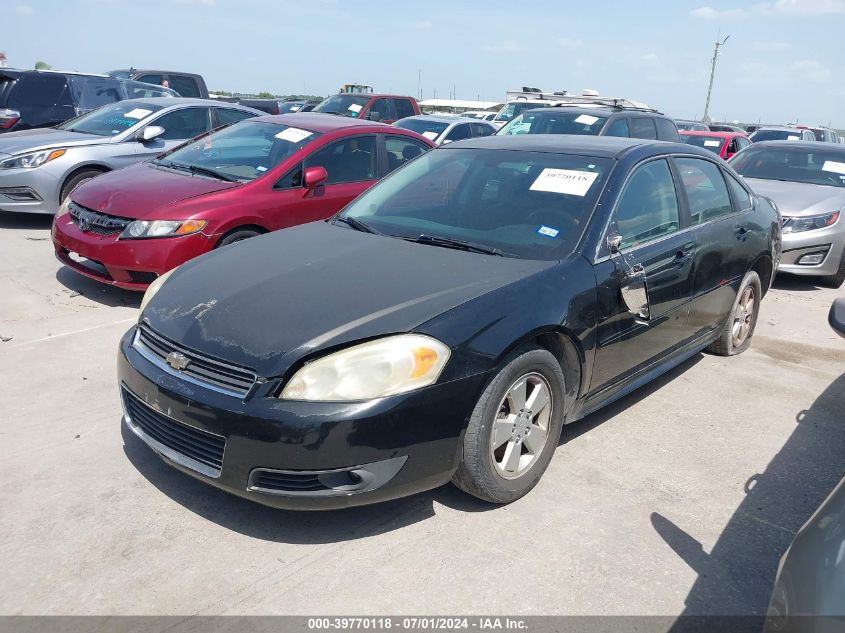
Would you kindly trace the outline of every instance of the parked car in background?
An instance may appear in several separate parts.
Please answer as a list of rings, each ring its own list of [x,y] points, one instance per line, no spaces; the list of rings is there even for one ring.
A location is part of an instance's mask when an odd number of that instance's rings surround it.
[[[421,115],[403,119],[394,123],[394,126],[413,131],[431,140],[436,144],[440,145],[463,139],[494,135],[498,129],[490,123],[467,117],[459,116]]]
[[[377,122],[390,123],[407,117],[421,114],[417,101],[411,97],[395,95],[379,94],[342,93],[330,96],[317,105],[312,111]]]
[[[551,107],[525,111],[517,116],[500,129],[496,134],[501,136],[528,134],[565,134],[627,137],[680,142],[680,137],[674,121],[656,110],[599,104],[591,105],[578,105],[561,104]]]
[[[180,267],[147,291],[138,323],[121,340],[118,356],[119,385],[126,427],[182,472],[242,497],[277,507],[320,509],[366,504],[408,495],[453,481],[461,489],[489,503],[509,503],[528,493],[539,481],[558,446],[562,428],[663,374],[705,348],[727,357],[748,349],[779,251],[780,216],[768,201],[752,193],[727,165],[710,152],[685,145],[633,139],[530,135],[480,138],[450,144],[419,157],[359,197],[329,222],[315,222],[224,249]],[[743,241],[736,238],[737,225],[752,230]]]
[[[767,126],[759,128],[748,137],[754,143],[764,141],[782,140],[797,141],[816,141],[815,136],[811,130],[785,126],[778,127],[776,126]]]
[[[253,99],[243,98],[236,101],[241,105],[260,110],[267,114],[282,114],[311,111],[320,103],[319,101],[311,102],[303,100],[263,99]]]
[[[187,97],[209,99],[209,94],[204,79],[200,74],[176,71],[158,70],[140,70],[132,68],[108,71],[109,76],[138,81],[162,86],[166,80],[168,87],[174,90],[182,97]]]
[[[757,193],[774,200],[783,217],[783,255],[778,271],[801,275],[819,276],[826,285],[837,288],[845,281],[845,220],[840,216],[845,209],[845,148],[832,144],[813,142],[787,141],[771,141],[755,143],[732,159],[730,164]]]
[[[519,115],[528,110],[549,107],[553,106],[556,102],[543,99],[518,99],[520,100],[511,101],[505,104],[494,117],[492,122],[496,127],[500,128]]]
[[[52,71],[19,70],[0,67],[0,134],[35,128],[51,127],[102,106],[128,99],[158,97],[179,97],[175,91],[159,86],[100,75]]]
[[[740,134],[746,134],[746,130],[736,125],[720,123],[714,123],[707,126],[710,131],[717,132],[728,132]]]
[[[709,150],[715,153],[724,159],[728,159],[746,147],[752,144],[745,133],[725,132],[680,131],[680,135],[683,142]]]
[[[140,291],[165,272],[200,254],[269,231],[326,218],[332,215],[386,174],[434,146],[432,142],[412,132],[382,124],[311,113],[261,117],[245,120],[146,162],[98,177],[77,187],[64,202],[54,222],[52,235],[57,257],[67,266],[100,282]]]
[[[710,131],[710,128],[702,122],[686,120],[674,119],[677,127],[680,132],[687,131],[700,131],[705,132]]]
[[[495,118],[498,112],[478,111],[464,111],[460,116],[479,119],[480,120],[492,122]]]
[[[833,143],[840,143],[838,132],[829,128],[821,127],[812,127],[807,128],[812,131],[817,141]]]
[[[280,102],[279,107],[279,114],[295,113],[300,112],[308,112],[313,111],[315,107],[321,103],[321,101],[310,101],[304,100],[288,99]]]
[[[263,114],[250,108],[208,100],[177,98],[131,99],[107,106],[49,129],[37,129],[14,132],[0,136],[0,210],[54,214],[70,192],[81,183],[101,174],[158,156],[186,140],[212,129]]]

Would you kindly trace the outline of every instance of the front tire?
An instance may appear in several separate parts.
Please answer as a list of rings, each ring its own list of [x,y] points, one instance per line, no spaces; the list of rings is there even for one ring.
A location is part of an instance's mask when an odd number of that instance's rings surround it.
[[[836,274],[828,277],[824,277],[821,281],[824,286],[837,289],[845,282],[845,251],[840,256],[839,268]]]
[[[238,230],[234,230],[223,237],[214,248],[219,248],[260,235],[261,233],[258,231],[250,229],[242,229]]]
[[[452,481],[461,490],[488,502],[501,504],[513,502],[533,489],[546,469],[558,444],[564,418],[565,393],[563,372],[555,356],[539,346],[526,346],[510,355],[499,372],[483,392],[472,414],[464,437],[461,461]]]
[[[741,283],[734,304],[718,339],[707,348],[711,353],[722,356],[731,356],[744,352],[750,345],[758,317],[762,294],[761,282],[756,272],[751,271],[746,274]]]
[[[74,174],[65,182],[61,190],[59,204],[63,203],[69,194],[77,187],[83,183],[104,173],[104,171],[96,169],[87,169]]]

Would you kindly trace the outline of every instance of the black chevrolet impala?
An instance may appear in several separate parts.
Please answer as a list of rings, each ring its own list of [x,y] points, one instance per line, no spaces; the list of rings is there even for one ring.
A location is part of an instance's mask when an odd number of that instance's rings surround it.
[[[334,218],[263,236],[195,259],[156,281],[147,293],[139,321],[120,344],[119,377],[125,424],[173,467],[235,494],[277,507],[315,509],[365,504],[407,495],[449,482],[488,502],[509,503],[533,488],[551,460],[563,427],[633,390],[704,349],[727,356],[748,348],[764,296],[780,257],[780,218],[771,201],[756,195],[714,154],[688,145],[628,139],[531,135],[483,138],[454,143],[415,159],[361,196]]]

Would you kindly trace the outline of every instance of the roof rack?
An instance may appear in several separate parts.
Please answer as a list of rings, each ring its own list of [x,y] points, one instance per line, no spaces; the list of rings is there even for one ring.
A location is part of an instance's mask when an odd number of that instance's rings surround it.
[[[656,109],[643,103],[624,98],[609,97],[577,96],[573,95],[559,99],[554,105],[554,107],[560,107],[582,105],[597,105],[622,110],[632,110],[662,114]]]

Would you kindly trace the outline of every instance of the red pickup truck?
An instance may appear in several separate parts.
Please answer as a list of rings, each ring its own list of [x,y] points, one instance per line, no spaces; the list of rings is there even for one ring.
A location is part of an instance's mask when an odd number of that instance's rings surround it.
[[[421,113],[416,100],[412,97],[386,94],[372,94],[340,93],[328,97],[314,108],[313,112],[320,112],[355,118],[387,123],[392,123],[397,120],[416,115]]]

